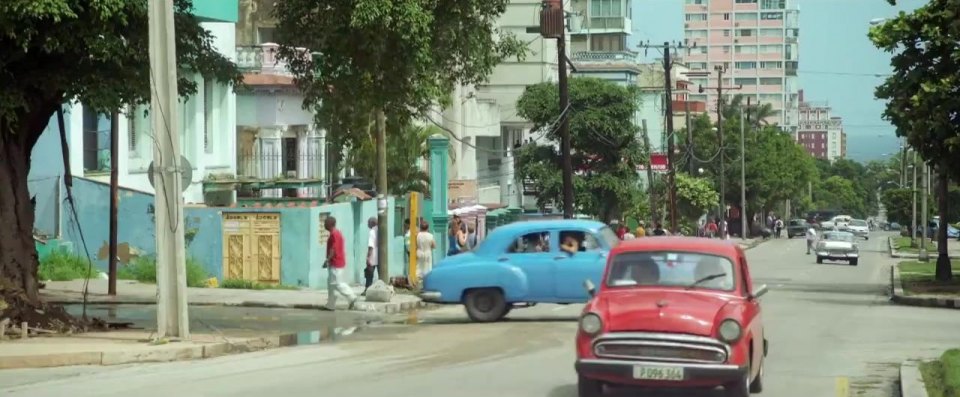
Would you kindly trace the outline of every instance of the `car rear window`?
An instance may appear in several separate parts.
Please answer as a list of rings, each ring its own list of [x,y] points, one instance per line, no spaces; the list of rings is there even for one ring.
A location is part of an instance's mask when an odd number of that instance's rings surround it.
[[[612,259],[606,282],[607,286],[615,288],[674,287],[688,287],[701,280],[695,288],[731,291],[735,289],[735,270],[734,263],[725,257],[701,253],[660,251],[658,252],[626,252],[618,254]],[[715,276],[709,280],[703,280],[711,276]]]

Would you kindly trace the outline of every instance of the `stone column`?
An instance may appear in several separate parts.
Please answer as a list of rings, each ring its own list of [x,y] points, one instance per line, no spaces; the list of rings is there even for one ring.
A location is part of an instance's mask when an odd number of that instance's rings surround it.
[[[432,206],[430,215],[433,226],[433,231],[437,245],[434,253],[435,263],[446,256],[448,249],[447,227],[448,221],[448,200],[447,196],[448,190],[448,161],[449,139],[442,135],[438,134],[429,137],[430,161],[431,195]]]
[[[259,151],[258,156],[260,172],[258,176],[262,179],[273,179],[282,176],[282,132],[287,128],[284,126],[271,129],[261,129],[259,136]],[[261,197],[280,197],[282,192],[278,189],[268,189],[261,191]]]
[[[298,141],[297,176],[301,179],[309,179],[321,177],[320,169],[321,157],[320,155],[322,148],[320,144],[320,139],[313,125],[308,125],[298,133]],[[298,197],[318,197],[319,189],[315,187],[298,188]]]

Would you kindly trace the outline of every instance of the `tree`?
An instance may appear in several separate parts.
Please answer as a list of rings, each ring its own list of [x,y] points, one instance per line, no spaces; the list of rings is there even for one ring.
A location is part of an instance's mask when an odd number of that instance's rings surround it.
[[[938,171],[939,209],[940,217],[946,221],[948,213],[948,185],[951,177],[956,180],[960,173],[960,97],[960,79],[956,78],[960,65],[960,31],[957,24],[960,0],[931,0],[911,13],[901,12],[898,16],[870,29],[869,38],[879,48],[892,54],[891,63],[894,72],[875,90],[876,97],[887,101],[884,116],[896,126],[898,136],[905,137],[910,146],[916,150],[926,162]],[[946,228],[940,228],[938,235],[938,258],[936,266],[936,279],[942,281],[952,280],[951,264],[947,250]],[[892,5],[896,0],[887,0]]]
[[[83,2],[72,0],[3,0],[0,4],[0,52],[4,56],[0,66],[0,159],[0,183],[7,188],[0,190],[0,302],[6,301],[3,316],[17,322],[24,320],[43,328],[68,326],[72,321],[61,309],[45,308],[39,298],[37,277],[38,259],[32,237],[34,217],[27,185],[32,149],[55,112],[67,101],[76,100],[101,113],[112,112],[127,104],[149,103],[151,72],[149,68],[147,1],[105,0]],[[196,92],[197,85],[191,78],[193,74],[236,84],[241,78],[234,64],[214,50],[211,36],[190,13],[192,5],[190,0],[175,0],[177,60],[181,69],[178,85],[180,95],[189,96]]]
[[[387,170],[391,183],[389,193],[398,196],[411,192],[428,193],[430,189],[430,175],[421,168],[420,162],[429,157],[428,138],[439,132],[439,128],[410,125],[398,126],[392,124],[388,126],[387,135]],[[355,172],[360,176],[368,180],[375,180],[376,169],[375,165],[371,160],[375,156],[374,136],[367,135],[363,141],[351,151],[349,163]]]
[[[694,177],[684,173],[676,173],[676,187],[678,206],[678,211],[683,221],[682,224],[688,228],[695,224],[700,217],[712,209],[716,208],[719,202],[719,193],[714,190],[711,182],[707,179]],[[691,230],[685,230],[684,233],[690,235]]]
[[[645,154],[638,139],[639,128],[633,123],[638,106],[638,91],[599,78],[571,78],[569,86],[570,108],[567,114],[573,154],[575,200],[579,211],[607,221],[620,217],[626,211],[635,207],[636,202],[643,199],[639,186],[638,166]],[[533,143],[522,147],[518,152],[516,176],[520,180],[532,180],[537,192],[537,203],[542,208],[549,206],[562,207],[562,188],[559,145]],[[558,125],[560,114],[557,85],[553,83],[541,83],[527,87],[517,102],[517,114],[533,123],[533,130],[542,131],[546,140],[556,143],[560,140]]]
[[[912,228],[913,202],[913,196],[911,188],[897,189],[889,189],[884,191],[881,196],[881,200],[886,210],[887,219],[896,222],[905,227]],[[918,223],[922,227],[920,223],[922,219],[921,207],[918,203],[917,207],[917,217]],[[928,208],[928,220],[933,214],[934,210],[932,206]],[[917,199],[919,203],[922,198],[919,192]],[[933,197],[927,197],[931,202]]]
[[[849,180],[840,176],[834,175],[820,182],[818,189],[818,194],[815,198],[817,206],[820,208],[848,210],[862,207],[863,203],[862,197],[858,195],[853,183]]]

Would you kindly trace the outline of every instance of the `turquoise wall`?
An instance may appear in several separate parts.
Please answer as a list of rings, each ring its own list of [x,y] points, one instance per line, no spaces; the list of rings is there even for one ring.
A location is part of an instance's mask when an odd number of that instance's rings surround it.
[[[193,0],[193,14],[204,21],[219,22],[231,22],[235,23],[238,21],[239,5],[238,0]]]

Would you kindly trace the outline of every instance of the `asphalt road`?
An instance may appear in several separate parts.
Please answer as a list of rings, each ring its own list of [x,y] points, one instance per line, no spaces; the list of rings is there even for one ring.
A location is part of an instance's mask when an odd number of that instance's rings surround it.
[[[460,308],[450,307],[397,318],[400,323],[356,328],[341,327],[351,334],[336,341],[202,361],[111,367],[81,367],[39,370],[0,371],[0,395],[27,396],[254,396],[273,395],[296,396],[335,395],[341,396],[502,397],[576,397],[573,338],[579,306],[543,306],[514,311],[508,321],[495,324],[469,324]],[[816,265],[813,256],[806,256],[803,240],[773,240],[748,252],[755,281],[769,285],[772,291],[763,297],[763,313],[771,348],[766,367],[765,396],[788,397],[884,397],[895,396],[897,364],[906,359],[932,357],[957,344],[956,330],[960,328],[960,316],[938,309],[893,306],[887,301],[886,286],[892,261],[883,254],[884,235],[876,232],[871,240],[860,245],[864,255],[858,267],[836,264]],[[642,392],[646,396],[721,396],[720,392]],[[637,395],[637,390],[624,390],[612,395]]]

